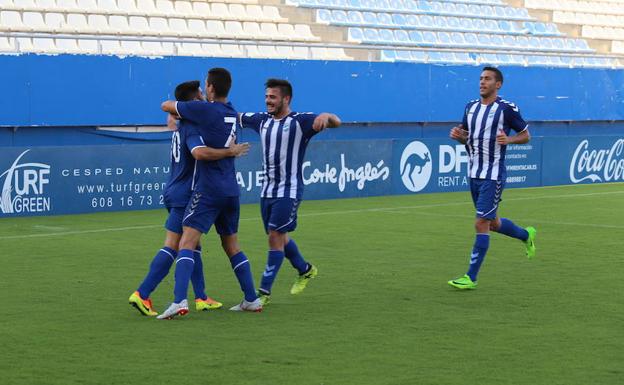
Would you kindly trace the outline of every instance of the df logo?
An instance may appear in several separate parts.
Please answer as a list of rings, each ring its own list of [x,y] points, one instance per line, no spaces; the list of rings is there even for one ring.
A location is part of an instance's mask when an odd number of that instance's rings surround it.
[[[426,187],[431,177],[432,169],[431,153],[425,144],[419,141],[414,141],[407,145],[402,154],[400,161],[400,174],[404,185],[409,191],[416,192],[420,191]]]

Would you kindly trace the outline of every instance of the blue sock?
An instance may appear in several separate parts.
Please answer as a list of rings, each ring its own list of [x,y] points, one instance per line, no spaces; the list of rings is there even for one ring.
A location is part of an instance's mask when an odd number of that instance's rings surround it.
[[[203,270],[203,262],[201,256],[201,246],[198,246],[194,252],[194,259],[195,263],[191,277],[191,281],[196,299],[207,299],[207,296],[205,292],[205,282]]]
[[[163,247],[154,257],[151,263],[149,271],[144,280],[137,290],[138,290],[142,299],[147,299],[155,289],[161,281],[165,278],[169,271],[171,266],[177,255],[176,251],[167,247]]]
[[[519,239],[525,242],[528,240],[529,234],[525,229],[520,227],[516,225],[510,220],[506,218],[500,218],[501,223],[500,227],[497,232],[511,237]]]
[[[308,264],[300,253],[296,243],[293,239],[290,239],[288,243],[285,246],[285,256],[290,262],[293,267],[298,270],[300,275],[306,273],[309,268]]]
[[[269,250],[268,255],[267,264],[264,272],[263,272],[260,286],[260,290],[268,294],[270,294],[272,286],[284,259],[284,251],[276,250]]]
[[[187,298],[188,287],[194,266],[194,254],[193,250],[187,249],[182,249],[179,253],[176,261],[174,295],[174,302],[178,303]]]
[[[239,253],[231,257],[230,260],[232,268],[239,282],[241,289],[244,294],[245,300],[251,302],[258,298],[256,293],[252,275],[250,265],[248,260],[244,253],[241,250]]]
[[[489,234],[477,234],[476,237],[471,257],[469,269],[467,274],[471,279],[472,281],[476,281],[479,270],[482,263],[483,262],[489,247],[489,243],[490,239]]]

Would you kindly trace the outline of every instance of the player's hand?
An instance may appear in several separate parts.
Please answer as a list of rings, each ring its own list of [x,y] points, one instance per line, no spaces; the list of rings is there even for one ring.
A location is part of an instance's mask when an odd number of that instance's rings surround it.
[[[500,145],[506,145],[510,143],[509,137],[501,130],[499,130],[496,137],[496,142]]]
[[[466,141],[468,137],[468,133],[467,131],[463,129],[463,125],[461,123],[460,125],[453,127],[450,132],[450,138],[461,142],[465,142]]]
[[[250,148],[250,144],[247,142],[243,143],[239,144],[235,143],[230,146],[230,149],[232,153],[232,156],[237,157],[243,156],[247,154]]]
[[[329,121],[329,114],[319,114],[315,119],[312,127],[315,131],[319,132],[327,128]]]
[[[171,114],[168,114],[167,119],[167,126],[169,130],[173,131],[177,130],[177,120],[175,116]]]

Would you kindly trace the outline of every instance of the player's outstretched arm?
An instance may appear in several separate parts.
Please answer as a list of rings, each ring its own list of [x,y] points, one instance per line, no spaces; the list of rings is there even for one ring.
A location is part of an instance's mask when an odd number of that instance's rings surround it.
[[[527,128],[513,136],[507,136],[504,132],[500,131],[498,132],[496,140],[499,145],[516,144],[524,144],[529,142],[531,137],[528,128]]]
[[[326,128],[335,128],[340,126],[341,122],[340,118],[336,115],[331,113],[320,113],[315,119],[312,127],[315,131],[319,132]]]
[[[449,135],[451,139],[453,139],[457,141],[462,144],[466,144],[468,136],[468,131],[466,131],[462,124],[459,124],[459,125],[452,128]]]
[[[197,147],[193,149],[192,153],[193,157],[197,160],[201,160],[210,161],[218,160],[230,157],[237,157],[246,155],[249,151],[250,145],[249,143],[244,143],[238,144],[234,143],[228,148],[221,149],[217,149],[209,147]]]
[[[176,104],[178,102],[169,100],[164,102],[161,105],[161,109],[164,111],[169,113],[175,117],[179,117]]]

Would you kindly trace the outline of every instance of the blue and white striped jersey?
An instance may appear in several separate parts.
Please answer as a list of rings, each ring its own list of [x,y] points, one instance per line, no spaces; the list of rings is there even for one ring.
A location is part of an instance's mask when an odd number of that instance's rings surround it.
[[[317,115],[310,113],[300,113],[293,112],[281,119],[275,119],[269,113],[246,113],[241,116],[241,126],[250,128],[259,133],[263,150],[263,166],[264,176],[261,197],[266,198],[275,198],[288,197],[294,199],[301,199],[304,188],[302,173],[302,166],[307,145],[309,141],[317,132],[311,127]]]
[[[482,105],[479,100],[470,101],[466,106],[462,123],[464,128],[469,134],[466,145],[469,159],[468,175],[470,178],[496,180],[502,180],[506,177],[505,161],[506,146],[499,145],[496,141],[496,135],[501,129],[508,136],[512,130],[519,132],[526,130],[528,126],[521,116],[518,107],[514,104],[498,97],[491,105]]]

